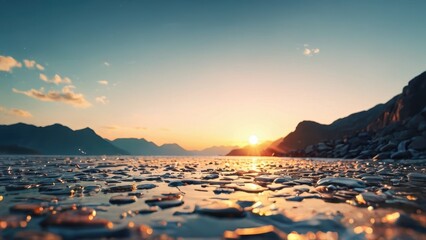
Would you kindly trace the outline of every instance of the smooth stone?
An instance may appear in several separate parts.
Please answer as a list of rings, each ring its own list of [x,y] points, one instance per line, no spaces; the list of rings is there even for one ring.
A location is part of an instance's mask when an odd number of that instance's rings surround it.
[[[307,178],[301,178],[293,181],[300,184],[312,185],[311,184],[313,183],[313,179]]]
[[[420,151],[425,150],[426,148],[426,138],[422,136],[416,136],[418,137],[413,137],[411,143],[409,144],[409,148],[414,149]]]
[[[409,151],[400,151],[393,153],[391,156],[392,159],[410,159],[412,157],[412,153]]]
[[[92,229],[97,228],[107,228],[113,225],[111,222],[105,219],[95,218],[95,212],[90,209],[77,209],[75,210],[67,210],[50,215],[45,219],[41,223],[42,226],[47,227],[52,227],[75,228],[79,229],[82,228],[88,228]]]
[[[280,176],[274,175],[261,175],[256,177],[255,176],[254,181],[259,182],[263,182],[270,183],[275,182],[273,181],[279,177]]]
[[[220,193],[228,194],[233,193],[235,190],[232,188],[216,188],[216,189],[212,191],[216,194],[222,194]]]
[[[109,188],[104,190],[105,192],[110,193],[128,192],[130,192],[136,190],[136,185],[134,184],[132,185],[127,185],[115,186],[109,187]]]
[[[146,200],[145,203],[146,203],[150,206],[157,206],[163,209],[166,208],[174,207],[182,205],[184,203],[183,200],[183,196],[179,194],[174,194],[172,195],[164,196],[156,198]]]
[[[352,188],[363,188],[366,186],[364,182],[360,180],[351,178],[339,177],[331,177],[329,178],[325,178],[318,180],[317,185],[328,185],[332,184],[335,185],[344,186]]]
[[[385,202],[387,198],[386,195],[383,194],[379,195],[372,192],[364,192],[356,196],[356,199],[359,204],[376,204]]]
[[[168,185],[170,187],[174,187],[183,186],[187,185],[183,182],[181,181],[171,181]]]
[[[159,207],[157,206],[153,206],[148,208],[142,209],[135,211],[136,212],[139,214],[150,214],[158,211],[159,209]]]
[[[293,196],[285,198],[286,201],[292,201],[299,202],[303,201],[304,198],[299,196]]]
[[[158,186],[154,184],[141,184],[137,186],[137,189],[146,189],[144,190],[152,189]]]
[[[74,190],[70,188],[63,186],[54,186],[50,187],[40,187],[39,190],[40,194],[51,195],[57,195],[57,196],[61,195],[65,195],[70,196],[74,195]]]
[[[112,204],[117,204],[119,205],[124,204],[128,204],[133,203],[137,201],[137,197],[133,196],[130,196],[118,195],[116,196],[112,196],[109,201]]]
[[[221,201],[219,202],[214,202],[214,203],[202,206],[196,205],[195,208],[195,213],[212,216],[219,217],[229,218],[242,217],[244,216],[244,211],[241,206],[231,201]]]
[[[409,181],[418,182],[426,182],[426,174],[423,173],[413,172],[408,174],[407,175]]]
[[[209,175],[205,175],[201,178],[204,180],[207,180],[219,178],[219,174],[207,174]]]
[[[242,186],[237,186],[233,189],[240,191],[243,191],[249,193],[259,193],[268,190],[268,189],[256,184],[252,183],[247,183],[249,184],[245,184]]]
[[[283,183],[287,182],[292,181],[292,178],[289,176],[285,176],[283,177],[279,177],[275,179],[273,183]]]

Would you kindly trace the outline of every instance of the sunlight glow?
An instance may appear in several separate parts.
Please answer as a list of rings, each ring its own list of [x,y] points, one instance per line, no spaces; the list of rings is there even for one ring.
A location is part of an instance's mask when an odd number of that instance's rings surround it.
[[[249,142],[251,145],[255,145],[258,144],[258,137],[254,135],[251,135],[249,138]]]

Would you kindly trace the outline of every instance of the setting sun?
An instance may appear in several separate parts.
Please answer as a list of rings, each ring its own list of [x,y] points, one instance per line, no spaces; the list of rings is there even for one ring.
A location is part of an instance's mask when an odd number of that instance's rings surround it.
[[[258,137],[254,135],[251,135],[249,138],[249,142],[251,145],[255,145],[258,144]]]

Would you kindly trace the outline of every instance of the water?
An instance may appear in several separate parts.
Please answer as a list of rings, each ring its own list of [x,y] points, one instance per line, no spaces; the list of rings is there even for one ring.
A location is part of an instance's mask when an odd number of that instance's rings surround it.
[[[306,159],[234,157],[90,157],[2,156],[0,160],[0,239],[29,239],[36,236],[53,239],[74,239],[115,238],[131,239],[168,237],[172,238],[227,239],[396,239],[426,239],[426,160],[395,161],[389,160],[373,162],[360,160]]]

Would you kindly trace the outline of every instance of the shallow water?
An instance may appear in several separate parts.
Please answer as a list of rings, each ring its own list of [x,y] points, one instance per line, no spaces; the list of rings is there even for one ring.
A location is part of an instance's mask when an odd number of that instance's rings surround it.
[[[52,157],[2,156],[0,160],[0,239],[26,239],[37,234],[54,239],[67,239],[120,238],[131,239],[168,237],[172,238],[253,239],[265,238],[276,239],[426,239],[426,160],[395,161],[391,160],[379,161],[316,159],[302,159],[247,157],[68,157]]]

